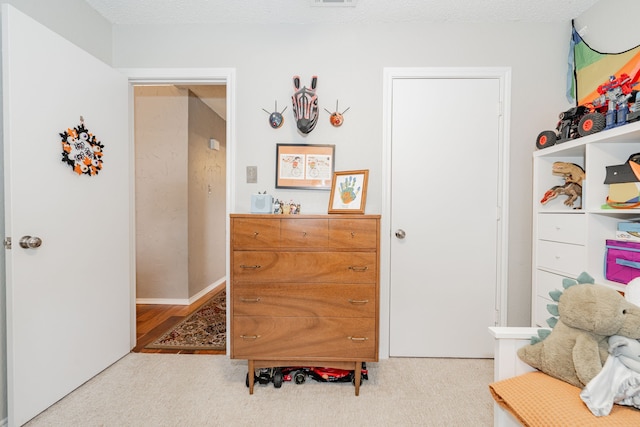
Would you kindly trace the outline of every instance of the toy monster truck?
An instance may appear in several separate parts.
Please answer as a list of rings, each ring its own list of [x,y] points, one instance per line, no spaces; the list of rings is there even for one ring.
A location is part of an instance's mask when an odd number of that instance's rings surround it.
[[[580,121],[586,114],[590,113],[590,109],[586,106],[577,106],[559,114],[559,120],[555,131],[549,130],[544,131],[539,134],[536,140],[536,147],[539,149],[546,148],[565,141],[577,138],[581,136],[578,131]]]
[[[632,89],[639,83],[640,71],[632,78],[623,72],[620,77],[610,76],[609,80],[601,85],[597,89],[598,96],[590,103],[572,108],[560,114],[560,120],[555,131],[544,131],[539,134],[536,140],[537,148],[542,149],[567,140],[589,135],[629,123],[640,119],[640,100],[637,95],[638,91]]]

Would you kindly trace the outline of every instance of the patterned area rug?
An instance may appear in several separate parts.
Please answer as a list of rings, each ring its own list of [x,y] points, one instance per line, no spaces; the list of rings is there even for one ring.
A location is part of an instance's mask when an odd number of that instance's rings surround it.
[[[196,311],[183,320],[177,325],[150,344],[145,348],[184,350],[225,350],[226,346],[226,291],[224,290],[214,296]]]

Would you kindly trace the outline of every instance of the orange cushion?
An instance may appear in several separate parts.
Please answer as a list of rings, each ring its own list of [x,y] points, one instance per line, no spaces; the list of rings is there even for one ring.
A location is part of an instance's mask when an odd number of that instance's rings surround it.
[[[537,427],[535,426],[554,427],[579,426],[583,427],[594,426],[620,427],[640,426],[640,410],[629,406],[614,405],[610,414],[606,416],[595,417],[580,398],[580,389],[563,381],[556,379],[541,372],[535,371],[490,384],[489,388],[495,401],[514,416],[524,426]]]

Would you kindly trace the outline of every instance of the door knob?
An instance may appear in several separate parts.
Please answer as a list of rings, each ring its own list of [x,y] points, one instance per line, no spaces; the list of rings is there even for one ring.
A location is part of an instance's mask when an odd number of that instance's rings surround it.
[[[25,249],[33,248],[37,248],[41,246],[42,242],[42,240],[38,237],[27,236],[23,236],[20,240],[19,243],[20,247],[21,247]]]
[[[395,236],[399,239],[404,239],[406,235],[405,231],[401,229],[399,229],[395,232]]]

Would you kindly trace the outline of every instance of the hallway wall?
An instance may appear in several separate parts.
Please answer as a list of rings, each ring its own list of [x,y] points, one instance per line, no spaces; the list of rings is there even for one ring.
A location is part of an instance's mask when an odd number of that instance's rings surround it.
[[[135,86],[135,92],[136,207],[136,294],[138,302],[153,303],[183,303],[225,276],[226,151],[225,146],[226,123],[188,89],[164,86]],[[220,151],[209,150],[209,138],[217,138],[221,143]]]
[[[225,279],[226,271],[226,122],[200,99],[190,91],[188,105],[188,237],[189,242],[188,285],[188,296],[192,297],[216,281]],[[220,147],[218,151],[210,149],[208,141],[214,137],[219,143]]]

